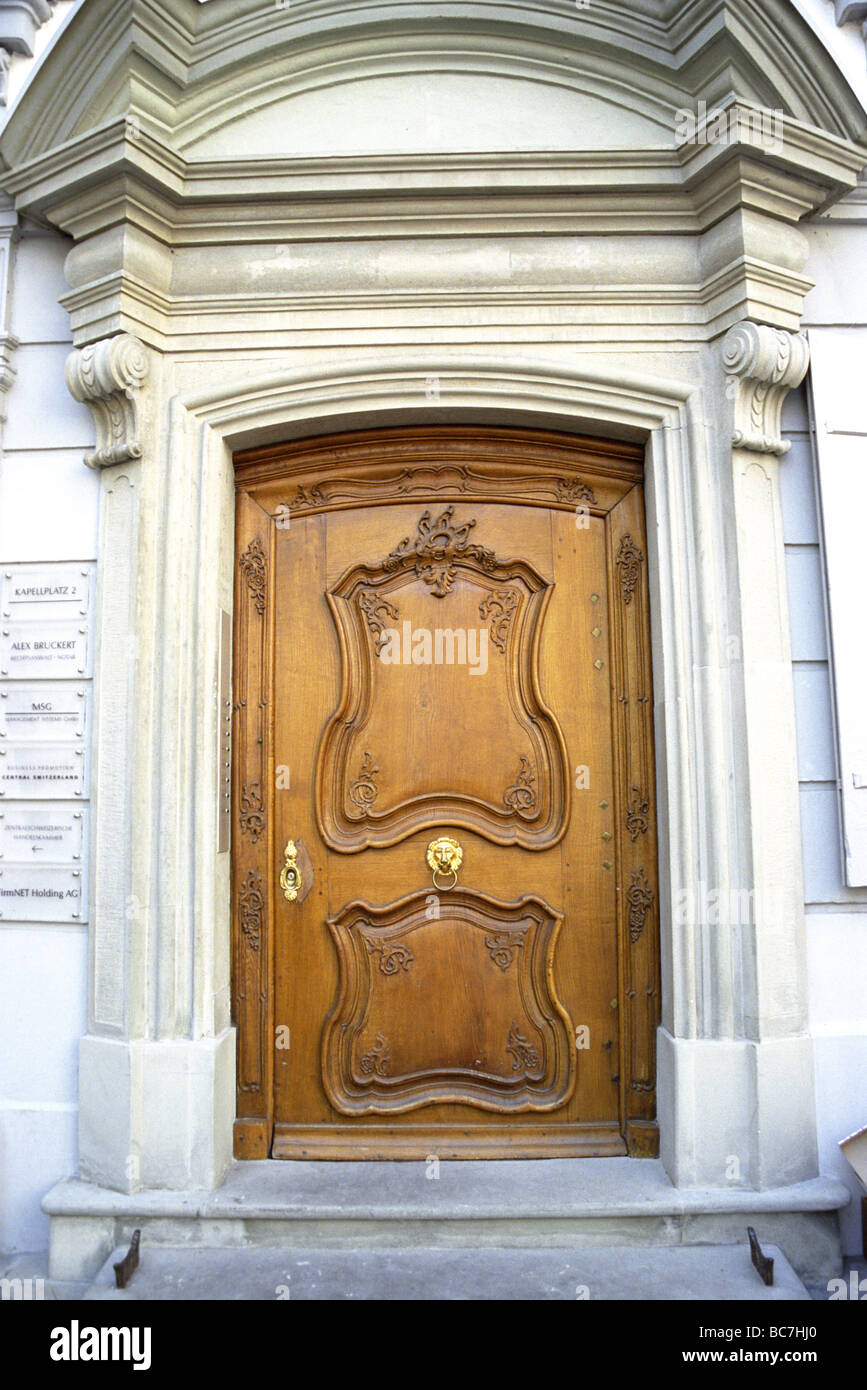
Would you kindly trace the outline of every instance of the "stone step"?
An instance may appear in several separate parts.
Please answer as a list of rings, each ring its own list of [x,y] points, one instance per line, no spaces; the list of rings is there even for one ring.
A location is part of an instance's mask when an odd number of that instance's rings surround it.
[[[391,1247],[450,1250],[512,1247],[544,1252],[555,1248],[678,1247],[744,1244],[747,1226],[754,1226],[762,1245],[778,1244],[801,1277],[823,1279],[839,1273],[840,1257],[837,1211],[848,1199],[848,1190],[829,1178],[761,1192],[733,1186],[710,1189],[674,1188],[658,1160],[611,1159],[418,1163],[267,1162],[234,1162],[220,1188],[207,1192],[144,1191],[126,1195],[71,1178],[56,1186],[42,1204],[51,1217],[51,1278],[59,1281],[92,1280],[108,1255],[140,1229],[143,1245],[345,1251]]]
[[[810,1295],[780,1250],[772,1245],[764,1251],[774,1260],[774,1286],[766,1287],[753,1266],[747,1245],[652,1247],[450,1250],[439,1249],[335,1250],[310,1249],[141,1247],[140,1264],[125,1290],[116,1289],[113,1265],[127,1253],[124,1246],[113,1252],[84,1296],[88,1300],[114,1301],[215,1300],[244,1301],[302,1300],[345,1301],[573,1301],[577,1299],[630,1301],[809,1301]]]

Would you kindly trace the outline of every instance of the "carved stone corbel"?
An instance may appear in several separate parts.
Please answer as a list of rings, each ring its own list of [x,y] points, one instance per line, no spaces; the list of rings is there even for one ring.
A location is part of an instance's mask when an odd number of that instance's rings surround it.
[[[128,334],[121,334],[72,352],[66,361],[66,385],[75,399],[88,405],[97,426],[97,449],[84,457],[88,467],[98,468],[124,462],[141,456],[137,394],[148,373],[149,361],[146,349],[138,339]]]
[[[0,44],[9,51],[33,57],[35,52],[35,38],[39,29],[51,16],[54,0],[13,0],[10,4],[7,0],[0,15]]]
[[[850,22],[862,22],[867,19],[867,3],[863,0],[835,0],[836,12],[836,21],[838,25]]]
[[[5,398],[15,379],[16,371],[12,359],[19,345],[19,340],[11,334],[0,333],[0,420],[5,420],[6,413]]]
[[[18,218],[11,206],[6,206],[5,199],[0,209],[0,424],[6,419],[6,397],[14,382],[16,375],[13,359],[19,346],[19,340],[9,330],[11,304],[10,281],[10,266],[13,240],[15,236]]]
[[[8,79],[11,62],[11,54],[7,48],[0,46],[0,105],[6,106],[8,98]]]
[[[745,321],[730,329],[723,343],[723,362],[733,392],[734,412],[733,447],[767,454],[784,455],[792,446],[781,437],[781,412],[786,395],[803,381],[809,362],[809,350],[806,336]]]

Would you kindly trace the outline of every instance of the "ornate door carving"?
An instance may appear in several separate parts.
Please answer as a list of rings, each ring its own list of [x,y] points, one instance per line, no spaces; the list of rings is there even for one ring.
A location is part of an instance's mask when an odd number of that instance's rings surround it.
[[[462,1101],[490,1111],[553,1110],[566,1102],[574,1086],[576,1047],[571,1020],[554,992],[554,950],[561,919],[540,900],[528,897],[506,905],[483,894],[457,888],[431,917],[427,890],[384,908],[354,901],[329,922],[338,952],[340,994],[323,1036],[323,1085],[336,1109],[346,1114],[397,1113],[440,1100]],[[473,980],[484,1009],[467,1008],[455,981]]]
[[[421,828],[451,825],[471,829],[492,842],[545,850],[558,842],[567,826],[570,788],[562,732],[538,694],[538,647],[551,586],[524,561],[502,561],[489,549],[468,540],[477,519],[455,520],[452,506],[420,515],[415,536],[404,538],[380,563],[354,565],[326,595],[340,635],[341,693],[339,709],[327,726],[319,760],[316,803],[322,837],[330,847],[346,852],[394,844]],[[389,757],[390,732],[402,719],[406,737],[398,760]],[[478,678],[448,681],[442,668],[458,664]],[[395,678],[397,666],[413,666],[412,688]],[[404,719],[406,701],[417,702],[413,718]],[[461,736],[462,726],[476,729],[472,741]],[[503,772],[519,769],[514,784]],[[411,780],[404,774],[408,761],[414,769]]]
[[[239,1040],[237,1152],[240,1156],[404,1157],[648,1153],[656,1151],[654,1038],[658,1012],[658,948],[648,612],[640,453],[634,446],[525,432],[431,429],[376,432],[262,449],[238,457],[238,555],[235,618],[234,1008]],[[459,845],[453,877],[431,876],[429,845],[438,836]],[[294,893],[281,893],[278,876],[291,841]]]

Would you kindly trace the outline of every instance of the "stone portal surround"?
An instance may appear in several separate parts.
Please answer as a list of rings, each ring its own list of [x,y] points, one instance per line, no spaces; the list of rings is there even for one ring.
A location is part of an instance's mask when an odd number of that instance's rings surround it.
[[[717,356],[718,387],[704,393],[694,384],[588,365],[441,350],[439,355],[346,362],[254,380],[227,378],[206,394],[165,396],[156,354],[125,334],[73,352],[66,371],[71,391],[92,408],[99,438],[87,462],[101,469],[105,491],[97,627],[99,684],[95,709],[89,1026],[81,1045],[80,1149],[82,1177],[116,1190],[214,1188],[230,1166],[234,1101],[234,1036],[228,1020],[229,857],[216,851],[216,684],[217,612],[231,609],[233,554],[232,450],[269,432],[304,433],[327,416],[330,427],[411,406],[423,420],[418,384],[436,374],[444,397],[465,413],[516,410],[547,428],[639,429],[648,439],[647,490],[659,779],[663,1009],[658,1068],[662,1161],[677,1186],[724,1186],[727,1160],[737,1155],[742,1187],[764,1189],[807,1180],[817,1172],[811,1049],[808,1035],[793,700],[778,485],[781,403],[807,370],[803,336],[747,321],[731,330]],[[700,882],[756,890],[756,921],[722,933],[697,895],[694,921],[674,923],[672,894]],[[733,635],[743,660],[722,657]]]

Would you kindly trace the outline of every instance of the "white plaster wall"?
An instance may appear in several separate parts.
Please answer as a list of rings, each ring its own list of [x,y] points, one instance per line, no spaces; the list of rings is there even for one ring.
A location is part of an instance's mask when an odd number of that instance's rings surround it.
[[[841,829],[836,791],[837,763],[832,721],[832,691],[825,614],[808,616],[807,610],[816,606],[808,594],[801,605],[804,617],[799,638],[801,659],[795,662],[801,765],[810,1011],[815,1050],[819,1149],[823,1170],[848,1182],[855,1199],[843,1219],[845,1250],[857,1254],[862,1244],[858,1187],[838,1147],[840,1139],[867,1124],[867,889],[845,887],[841,859]],[[805,326],[845,332],[849,349],[864,364],[867,353],[867,184],[827,215],[804,228],[811,248],[806,272],[817,284],[806,300]],[[815,458],[803,449],[798,470],[805,480],[809,468],[811,480],[800,485],[805,498],[799,530],[795,529],[795,507],[786,510],[794,528],[786,539],[802,542],[802,580],[809,565],[819,573],[818,530],[815,507]]]
[[[0,930],[0,1252],[39,1250],[47,1246],[48,1223],[40,1209],[41,1198],[51,1185],[77,1168],[77,1048],[86,1024],[86,926],[3,922]],[[65,287],[62,268],[68,245],[61,236],[25,227],[17,243],[12,272],[11,332],[21,341],[12,363],[18,372],[8,396],[0,472],[0,562],[97,559],[99,479],[83,465],[83,450],[92,445],[93,425],[87,409],[73,401],[65,387],[63,369],[70,342],[67,315],[57,302]]]
[[[821,1171],[848,1183],[855,1199],[842,1218],[845,1252],[861,1251],[861,1224],[856,1182],[838,1147],[840,1139],[867,1124],[867,890],[847,888],[843,883],[840,824],[836,788],[837,771],[833,716],[833,696],[825,602],[825,588],[816,497],[816,471],[805,387],[789,396],[784,413],[784,435],[793,442],[780,474],[789,589],[792,653],[795,689],[804,861],[810,1025],[815,1054],[818,1140]],[[837,295],[837,284],[848,275],[852,298],[862,295],[867,310],[867,277],[863,270],[866,227],[860,227],[860,267],[849,258],[857,243],[850,228],[838,228],[843,234],[835,250],[830,228],[815,229],[830,276],[811,264],[808,273],[823,275],[821,291],[808,304]]]

